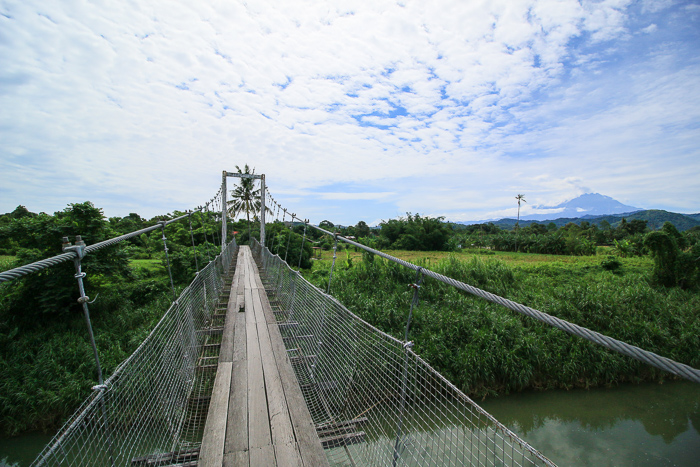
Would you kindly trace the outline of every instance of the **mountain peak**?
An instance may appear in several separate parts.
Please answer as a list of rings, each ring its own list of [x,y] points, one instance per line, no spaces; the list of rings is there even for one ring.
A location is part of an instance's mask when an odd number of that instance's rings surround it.
[[[640,208],[626,205],[608,196],[597,193],[585,193],[569,201],[567,201],[556,206],[533,206],[540,213],[525,216],[521,216],[521,219],[528,220],[550,220],[556,218],[578,218],[586,216],[597,216],[635,212],[640,210]]]
[[[587,214],[595,214],[597,215],[625,213],[640,210],[640,208],[626,205],[608,196],[597,193],[585,193],[573,199],[552,207],[537,207],[537,209],[574,209]]]

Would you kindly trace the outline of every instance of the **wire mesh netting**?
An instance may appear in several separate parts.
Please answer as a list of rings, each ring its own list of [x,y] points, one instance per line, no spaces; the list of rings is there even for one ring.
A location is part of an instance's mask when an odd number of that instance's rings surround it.
[[[235,264],[237,247],[234,239],[218,256],[199,272],[193,281],[170,307],[150,334],[128,359],[118,366],[102,387],[95,387],[93,392],[36,459],[32,466],[81,466],[166,465],[186,462],[197,458],[215,376],[231,277]]]
[[[366,323],[333,298],[312,285],[277,256],[255,242],[252,248],[292,364],[328,459],[332,465],[436,465],[521,466],[554,464],[482,409],[412,351],[411,347]]]

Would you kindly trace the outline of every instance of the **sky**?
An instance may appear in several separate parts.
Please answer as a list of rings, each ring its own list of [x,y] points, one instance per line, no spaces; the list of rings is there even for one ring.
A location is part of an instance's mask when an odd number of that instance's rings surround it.
[[[372,225],[410,212],[462,221],[516,216],[516,194],[525,194],[521,215],[538,213],[537,206],[553,206],[584,193],[597,192],[636,207],[690,213],[700,212],[700,2],[655,0],[542,0],[321,1],[151,0],[0,0],[0,214],[21,204],[34,212],[56,212],[75,202],[90,200],[110,218],[135,212],[145,217],[201,206],[220,188],[222,173],[248,164],[265,177],[274,200],[301,218],[351,226],[362,220]]]

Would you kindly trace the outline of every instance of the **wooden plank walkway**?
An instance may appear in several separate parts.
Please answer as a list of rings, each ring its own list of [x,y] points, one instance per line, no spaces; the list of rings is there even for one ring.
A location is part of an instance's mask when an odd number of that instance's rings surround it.
[[[240,246],[228,305],[216,377],[198,463],[199,467],[242,466],[326,466],[328,463],[292,367],[256,266],[248,246]]]

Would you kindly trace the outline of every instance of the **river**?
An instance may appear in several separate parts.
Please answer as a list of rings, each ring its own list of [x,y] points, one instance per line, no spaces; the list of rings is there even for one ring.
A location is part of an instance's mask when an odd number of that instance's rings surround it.
[[[483,408],[560,466],[700,466],[700,385],[688,382],[675,382],[663,384],[647,383],[639,385],[625,385],[608,389],[538,392],[528,392],[487,400],[480,404]]]
[[[700,466],[700,385],[686,382],[675,382],[662,384],[625,385],[608,389],[535,392],[527,392],[489,399],[480,403],[482,407],[560,466],[680,466]],[[0,439],[0,467],[27,467],[50,439],[49,435],[33,433],[10,439]]]

